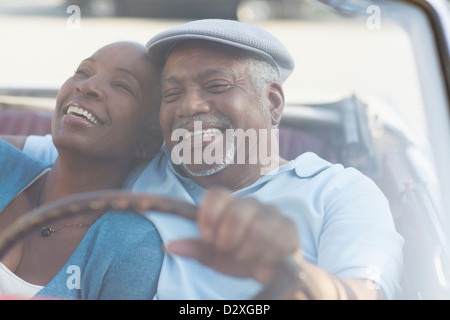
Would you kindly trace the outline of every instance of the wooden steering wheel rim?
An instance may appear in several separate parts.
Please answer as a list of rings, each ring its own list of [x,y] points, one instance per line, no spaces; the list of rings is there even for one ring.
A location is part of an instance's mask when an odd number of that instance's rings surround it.
[[[23,215],[0,234],[0,259],[18,242],[31,232],[47,224],[56,220],[92,211],[106,210],[127,211],[142,215],[142,212],[155,211],[177,215],[194,221],[196,220],[197,206],[186,202],[156,195],[134,193],[120,190],[104,190],[78,194],[43,205]],[[317,289],[314,284],[291,258],[287,257],[280,264],[279,277],[260,291],[253,299],[261,300],[282,298],[301,283],[305,296],[310,299],[318,299]]]

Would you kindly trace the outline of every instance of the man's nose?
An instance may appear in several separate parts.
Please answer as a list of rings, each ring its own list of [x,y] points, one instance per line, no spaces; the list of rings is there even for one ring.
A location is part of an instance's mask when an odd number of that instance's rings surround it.
[[[210,111],[210,105],[202,96],[198,89],[190,89],[187,90],[184,98],[178,111],[178,116],[192,116],[201,113],[206,113]]]
[[[103,100],[104,98],[104,94],[98,79],[97,80],[95,75],[91,77],[83,80],[77,83],[76,90],[81,93],[82,96],[87,97],[93,98],[99,100]]]

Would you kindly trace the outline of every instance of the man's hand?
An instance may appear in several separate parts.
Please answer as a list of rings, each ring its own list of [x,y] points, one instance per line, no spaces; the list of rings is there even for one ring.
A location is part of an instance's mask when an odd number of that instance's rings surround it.
[[[205,194],[203,202],[199,208],[197,219],[201,236],[200,240],[194,239],[186,239],[175,241],[169,244],[168,249],[170,253],[191,257],[223,273],[237,276],[252,277],[265,285],[273,278],[278,263],[287,255],[296,252],[299,248],[299,239],[295,225],[290,219],[284,216],[273,206],[265,204],[251,198],[244,199],[232,197],[231,193],[225,190],[218,189],[209,191]]]
[[[284,216],[273,206],[261,203],[255,199],[248,198],[244,199],[233,197],[229,191],[219,189],[210,191],[205,194],[203,203],[199,208],[197,219],[201,235],[201,239],[184,239],[172,242],[167,246],[168,252],[197,259],[202,263],[215,269],[220,272],[234,276],[253,277],[264,285],[268,284],[275,276],[280,263],[287,255],[291,255],[309,278],[310,288],[314,290],[315,298],[324,299],[375,299],[384,297],[383,291],[368,288],[366,279],[352,279],[338,277],[303,259],[299,250],[299,239],[296,227],[291,219]],[[305,299],[304,282],[300,281],[295,289],[285,298],[292,299]]]

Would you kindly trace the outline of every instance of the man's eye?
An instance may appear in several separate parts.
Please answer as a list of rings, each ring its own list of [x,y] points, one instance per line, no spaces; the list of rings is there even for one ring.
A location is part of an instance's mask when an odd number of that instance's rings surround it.
[[[178,99],[179,96],[181,95],[182,91],[183,90],[175,88],[173,89],[169,89],[164,91],[163,94],[163,100],[166,102],[172,102]]]
[[[228,83],[208,83],[205,87],[209,92],[216,93],[221,93],[226,91],[232,87],[232,84]]]

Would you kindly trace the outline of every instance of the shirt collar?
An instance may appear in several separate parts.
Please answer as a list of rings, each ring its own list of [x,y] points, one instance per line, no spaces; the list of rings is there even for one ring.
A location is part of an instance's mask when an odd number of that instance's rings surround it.
[[[234,193],[244,193],[269,181],[276,177],[278,175],[288,171],[294,170],[297,176],[304,179],[311,178],[317,175],[331,166],[331,163],[321,158],[314,153],[310,152],[305,152],[297,157],[297,158],[288,162],[280,167],[275,169],[268,174],[264,175],[251,185],[239,190]],[[194,183],[193,181],[183,175],[180,168],[171,161],[170,153],[165,144],[162,149],[162,150],[168,159],[168,164],[171,171],[178,176],[178,178],[184,181],[189,181],[190,183]]]
[[[314,153],[310,152],[306,152],[297,157],[293,162],[296,174],[301,178],[310,178],[317,175],[332,165],[331,163],[321,158]]]

